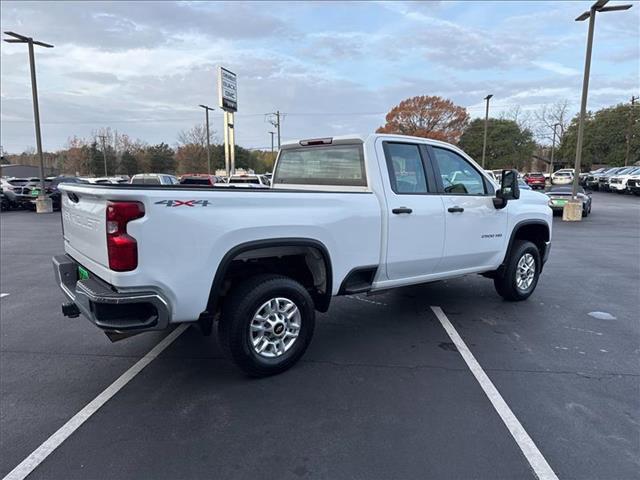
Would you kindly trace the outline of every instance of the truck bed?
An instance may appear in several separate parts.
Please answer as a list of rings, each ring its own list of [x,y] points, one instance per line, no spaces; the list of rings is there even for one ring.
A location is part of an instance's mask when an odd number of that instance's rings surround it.
[[[347,192],[246,188],[218,188],[191,186],[128,185],[67,185],[59,186],[62,193],[62,212],[65,252],[93,274],[108,284],[121,289],[150,287],[165,293],[172,307],[171,318],[175,322],[195,320],[204,311],[216,270],[225,254],[238,245],[263,240],[302,237],[320,242],[332,256],[332,293],[337,293],[340,283],[353,268],[365,265],[379,265],[381,249],[381,208],[378,197],[371,192]],[[135,201],[144,204],[145,216],[127,224],[127,232],[138,242],[138,268],[129,272],[116,272],[109,269],[106,250],[106,207],[108,201]]]

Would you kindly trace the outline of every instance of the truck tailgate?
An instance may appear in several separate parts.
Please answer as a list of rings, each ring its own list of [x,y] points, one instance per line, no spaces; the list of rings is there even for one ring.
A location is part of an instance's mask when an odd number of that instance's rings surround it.
[[[83,192],[79,189],[63,186],[61,190],[61,200],[64,244],[95,262],[108,268],[108,259],[106,233],[106,201],[103,197]]]

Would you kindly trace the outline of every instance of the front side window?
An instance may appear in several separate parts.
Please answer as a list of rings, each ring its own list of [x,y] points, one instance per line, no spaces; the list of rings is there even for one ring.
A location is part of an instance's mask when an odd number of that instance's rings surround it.
[[[485,195],[485,188],[482,175],[465,159],[456,153],[449,150],[437,147],[433,147],[435,161],[439,169],[442,182],[445,193],[464,195]]]
[[[274,185],[283,184],[353,186],[367,186],[362,145],[336,145],[324,147],[317,146],[306,148],[283,149],[278,160],[276,170],[274,174]]]
[[[395,193],[402,194],[427,193],[428,191],[424,167],[418,145],[401,143],[393,143],[385,142],[385,154],[389,171],[392,188]]]

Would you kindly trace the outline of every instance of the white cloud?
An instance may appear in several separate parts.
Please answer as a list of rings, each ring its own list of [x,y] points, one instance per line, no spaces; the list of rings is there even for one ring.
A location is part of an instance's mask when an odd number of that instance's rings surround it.
[[[532,65],[545,70],[565,76],[571,76],[578,75],[581,73],[579,70],[559,64],[559,63],[547,61],[531,61]]]
[[[494,93],[494,108],[550,103],[566,98],[574,101],[579,95],[582,54],[575,55],[576,48],[584,49],[584,32],[571,23],[560,29],[557,17],[574,8],[563,4],[553,9],[553,13],[536,11],[538,4],[522,4],[522,14],[496,20],[489,28],[482,22],[498,8],[494,4],[395,2],[344,4],[308,3],[92,2],[1,2],[1,30],[15,30],[55,44],[54,50],[37,50],[38,76],[45,148],[54,149],[63,145],[70,134],[89,135],[93,129],[109,125],[150,142],[174,142],[177,132],[203,120],[198,103],[216,104],[216,65],[225,65],[238,73],[240,110],[237,116],[238,140],[244,146],[269,146],[268,125],[261,114],[279,109],[289,114],[283,122],[284,138],[316,136],[351,131],[369,132],[384,122],[384,113],[405,97],[426,94],[443,95],[462,105],[471,105],[471,114],[482,110],[481,100],[488,90]],[[18,150],[33,144],[32,114],[27,56],[23,45],[1,45],[2,144],[9,150]],[[638,70],[637,46],[626,36],[618,36],[610,26],[603,30],[603,38],[619,39],[605,62],[594,62],[590,100],[593,105],[617,103],[638,90],[638,80],[630,75],[631,66]],[[615,75],[604,69],[618,61]],[[214,125],[221,123],[219,112],[214,112]],[[624,33],[634,26],[624,19]]]

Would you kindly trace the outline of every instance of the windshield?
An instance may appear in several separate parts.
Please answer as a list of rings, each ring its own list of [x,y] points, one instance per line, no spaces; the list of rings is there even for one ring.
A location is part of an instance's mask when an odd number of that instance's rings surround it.
[[[159,185],[161,184],[160,179],[158,176],[134,176],[131,181],[131,184],[148,184]]]
[[[15,186],[21,186],[25,185],[30,182],[29,181],[28,179],[16,179],[12,180],[9,180],[8,183]]]
[[[211,183],[209,179],[207,178],[185,178],[180,181],[181,184],[192,185],[210,185]]]
[[[260,182],[258,178],[254,177],[240,177],[236,178],[231,178],[228,183],[233,184],[260,184]]]

